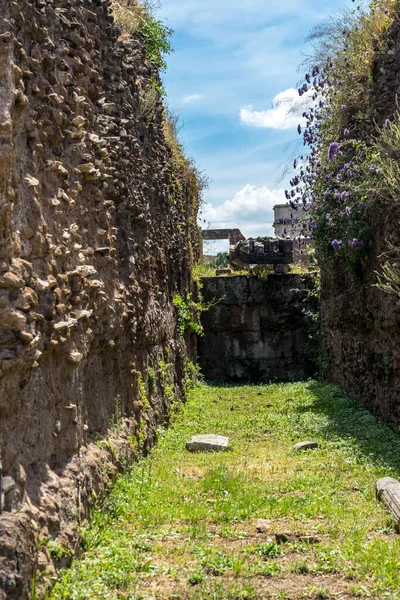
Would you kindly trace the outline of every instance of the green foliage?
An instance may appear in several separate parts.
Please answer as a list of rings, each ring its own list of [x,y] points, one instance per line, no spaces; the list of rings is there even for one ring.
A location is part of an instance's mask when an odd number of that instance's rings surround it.
[[[177,319],[178,335],[182,338],[187,328],[191,328],[198,335],[204,335],[202,326],[199,320],[201,312],[208,309],[200,302],[195,302],[192,298],[192,294],[188,293],[185,298],[178,294],[174,295],[173,304],[177,312]]]
[[[57,541],[50,539],[47,544],[47,548],[53,560],[58,561],[65,559],[72,559],[73,552],[68,548],[62,545],[57,542]]]
[[[170,150],[170,155],[168,159],[172,168],[171,180],[169,197],[172,208],[172,224],[180,235],[182,242],[187,248],[188,268],[192,270],[200,255],[200,250],[202,241],[197,221],[199,209],[202,202],[203,193],[208,184],[208,179],[191,158],[186,153],[178,137],[178,120],[165,109],[164,113],[163,126],[165,140]]]
[[[357,264],[366,253],[371,233],[371,229],[366,220],[366,206],[380,187],[381,176],[376,173],[376,154],[363,142],[355,140],[346,140],[341,143],[341,151],[336,156],[335,161],[328,159],[328,153],[320,157],[322,168],[322,175],[314,179],[312,189],[313,193],[324,198],[324,209],[322,213],[318,204],[311,214],[316,225],[315,236],[319,250],[328,255],[334,255],[332,240],[344,241],[340,253],[340,258],[345,260],[349,266]],[[348,242],[355,239],[359,243],[358,254]],[[346,176],[347,170],[352,172],[351,178]],[[329,182],[325,181],[328,176]]]
[[[198,571],[192,571],[188,576],[188,581],[192,586],[197,585],[203,582],[204,580],[204,575],[202,571],[200,570],[196,570]]]
[[[154,393],[155,389],[156,381],[156,374],[154,370],[155,369],[149,368],[148,371],[148,388],[150,396]]]
[[[212,263],[212,267],[217,269],[218,268],[224,268],[228,267],[228,261],[229,253],[227,252],[219,252],[216,257]]]
[[[282,555],[282,551],[280,547],[272,541],[263,544],[259,544],[256,549],[257,553],[261,556],[267,558],[276,558],[281,556]]]
[[[172,34],[172,30],[163,24],[160,20],[150,14],[138,31],[144,40],[146,54],[150,62],[156,69],[164,71],[167,67],[164,56],[172,52],[172,47],[170,42],[170,38]]]
[[[378,159],[379,166],[381,167],[384,180],[384,185],[381,195],[391,205],[398,202],[398,197],[400,186],[400,111],[397,109],[391,120],[386,122],[385,126],[378,129],[375,139],[374,146]]]
[[[161,359],[158,363],[158,372],[162,383],[171,383],[172,379],[171,368],[172,368],[172,364]]]
[[[174,32],[153,15],[150,3],[137,0],[111,0],[115,21],[121,28],[124,32],[131,34],[139,33],[144,41],[144,45],[147,57],[156,70],[166,70],[166,64],[164,56],[172,52],[172,47],[169,39]]]
[[[381,271],[376,273],[378,281],[375,286],[386,293],[395,295],[397,299],[397,303],[400,303],[400,248],[394,245],[390,242],[388,242],[388,246],[389,250],[380,256],[382,263]]]
[[[138,372],[137,374],[138,388],[140,400],[143,406],[143,410],[146,411],[150,406],[149,400],[148,397],[148,392],[146,384],[143,378],[142,372]]]
[[[115,399],[115,407],[114,412],[111,419],[111,429],[115,431],[119,430],[121,428],[122,424],[122,419],[123,415],[122,408],[122,403],[121,396],[117,395]]]
[[[312,59],[313,82],[307,74],[308,90],[312,85],[319,93],[320,106],[309,110],[305,140],[312,148],[312,155],[300,179],[305,185],[306,196],[311,198],[311,215],[319,256],[324,259],[340,261],[354,276],[361,276],[368,260],[373,227],[376,223],[376,215],[382,212],[382,201],[390,195],[396,198],[400,176],[397,159],[400,137],[400,124],[398,114],[391,124],[382,115],[382,104],[376,97],[376,68],[380,57],[389,51],[391,40],[390,31],[395,20],[399,18],[397,1],[393,0],[380,0],[365,7],[343,12],[342,16],[316,29],[311,36],[315,50]],[[388,118],[393,109],[388,105]]]
[[[203,381],[203,375],[199,366],[199,365],[190,360],[187,359],[185,367],[184,387],[185,397],[191,391],[193,390],[199,381]]]
[[[211,277],[216,276],[216,270],[210,263],[202,262],[198,262],[194,267],[192,273],[193,280],[197,283],[201,285],[201,277]]]

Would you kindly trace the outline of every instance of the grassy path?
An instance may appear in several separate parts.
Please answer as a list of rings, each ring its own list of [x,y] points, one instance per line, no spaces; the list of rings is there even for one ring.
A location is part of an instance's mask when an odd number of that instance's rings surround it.
[[[400,476],[400,437],[362,410],[338,388],[313,382],[286,385],[222,387],[201,385],[197,388],[168,431],[162,432],[157,449],[118,480],[105,509],[97,513],[84,535],[86,552],[61,578],[51,597],[55,599],[203,599],[254,598],[294,599],[363,598],[400,599],[400,537],[394,533],[390,516],[374,498],[375,480],[382,476]],[[185,451],[185,440],[197,433],[219,433],[231,437],[232,450],[226,453],[192,454]],[[293,449],[293,443],[310,439],[320,442],[320,449],[297,453]],[[258,518],[271,520],[266,532],[257,534]]]

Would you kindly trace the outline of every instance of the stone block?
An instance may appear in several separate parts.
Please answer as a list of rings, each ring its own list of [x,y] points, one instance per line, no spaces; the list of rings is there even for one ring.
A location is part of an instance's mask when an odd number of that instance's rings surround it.
[[[220,435],[210,434],[201,435],[193,436],[191,440],[186,443],[186,449],[192,452],[199,451],[213,451],[217,452],[222,451],[228,451],[229,438]]]
[[[260,318],[257,305],[231,305],[231,315],[230,330],[234,332],[256,332],[260,330]]]
[[[222,268],[216,270],[216,276],[228,276],[232,274],[232,270],[229,268]]]
[[[231,324],[231,312],[230,307],[223,304],[217,304],[213,309],[205,312],[202,316],[202,322],[203,328],[207,331],[212,332],[216,332],[229,331]]]
[[[378,499],[384,503],[391,512],[394,518],[396,531],[400,533],[400,482],[394,478],[386,477],[378,480],[376,484],[376,494]]]
[[[296,451],[300,451],[312,449],[317,449],[320,445],[316,442],[310,441],[306,441],[304,442],[300,442],[294,445],[294,450]]]
[[[272,523],[272,521],[268,519],[259,519],[257,522],[256,529],[258,533],[266,533],[270,531]]]
[[[240,267],[244,267],[250,265],[286,265],[293,262],[293,240],[267,237],[260,237],[256,239],[251,238],[247,240],[243,240],[239,242],[233,247],[231,247],[229,260],[230,264]]]

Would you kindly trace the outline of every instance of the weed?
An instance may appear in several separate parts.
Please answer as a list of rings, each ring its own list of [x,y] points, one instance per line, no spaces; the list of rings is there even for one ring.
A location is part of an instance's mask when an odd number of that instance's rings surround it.
[[[53,560],[58,561],[67,558],[71,558],[71,550],[67,547],[60,544],[54,540],[49,540],[47,547],[50,554]]]
[[[172,48],[170,42],[170,38],[173,32],[152,14],[152,8],[149,2],[145,3],[135,0],[111,0],[115,20],[116,24],[120,26],[123,31],[132,35],[138,33],[143,38],[146,54],[149,61],[157,70],[166,70],[166,64],[164,56],[172,52]]]
[[[122,406],[121,396],[117,395],[115,399],[115,407],[114,412],[111,418],[111,430],[116,431],[117,431],[121,428],[123,415]]]
[[[137,0],[112,0],[112,5],[115,21],[125,32],[129,32],[131,34],[135,34],[143,25],[147,18],[148,14],[145,6]]]
[[[148,387],[150,396],[154,393],[155,389],[156,381],[156,374],[154,370],[155,369],[149,368],[148,371]]]
[[[194,586],[199,584],[203,582],[204,580],[204,575],[203,573],[198,571],[194,571],[189,574],[187,579],[190,584]]]
[[[388,244],[388,251],[384,253],[379,257],[382,261],[381,271],[376,273],[379,282],[373,285],[386,293],[395,295],[397,303],[400,303],[400,248],[389,241]]]
[[[187,328],[191,328],[193,330],[199,335],[204,335],[202,327],[199,318],[199,314],[207,308],[200,303],[195,302],[192,298],[192,294],[188,293],[185,298],[178,294],[174,295],[173,304],[177,312],[177,318],[178,334],[182,338]]]
[[[305,560],[295,565],[294,570],[294,572],[299,574],[306,575],[310,572],[310,569],[308,564],[307,563]]]
[[[138,111],[141,118],[150,117],[154,111],[160,96],[158,91],[153,82],[141,89],[140,88],[139,97],[139,107]]]
[[[257,546],[256,551],[258,554],[264,558],[276,558],[281,556],[282,555],[282,551],[280,547],[272,541],[271,541],[264,544],[261,544]]]
[[[143,411],[147,411],[150,406],[147,387],[144,381],[143,376],[141,372],[137,372],[137,376],[138,388],[140,400],[143,406]]]
[[[164,55],[171,53],[172,49],[169,39],[172,34],[172,30],[164,25],[161,21],[153,16],[149,16],[138,30],[138,31],[143,38],[147,57],[152,65],[157,69],[162,70],[166,70],[166,63],[164,57]]]

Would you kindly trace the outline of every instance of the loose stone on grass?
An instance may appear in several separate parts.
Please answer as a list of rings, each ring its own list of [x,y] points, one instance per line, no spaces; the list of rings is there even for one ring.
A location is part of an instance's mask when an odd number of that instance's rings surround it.
[[[297,542],[309,544],[317,544],[322,541],[319,536],[311,535],[303,535],[295,533],[287,532],[283,532],[275,534],[275,539],[277,544],[282,544],[290,542],[295,543]]]
[[[229,438],[220,435],[210,434],[201,435],[193,436],[191,440],[186,443],[186,449],[192,452],[201,451],[215,451],[215,452],[228,450]]]
[[[257,533],[266,533],[270,531],[272,523],[272,521],[268,519],[258,519],[256,527],[257,531]]]
[[[295,451],[299,451],[313,449],[317,449],[320,445],[316,442],[310,441],[306,441],[304,442],[300,442],[294,445],[294,449]]]
[[[397,532],[400,532],[400,482],[394,478],[386,477],[378,480],[376,484],[376,493],[378,500],[381,500],[393,514],[395,521],[395,527]]]

